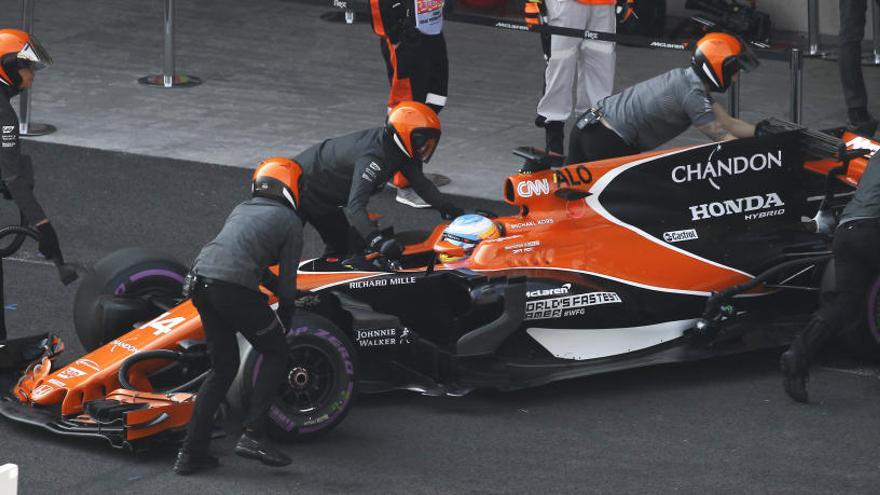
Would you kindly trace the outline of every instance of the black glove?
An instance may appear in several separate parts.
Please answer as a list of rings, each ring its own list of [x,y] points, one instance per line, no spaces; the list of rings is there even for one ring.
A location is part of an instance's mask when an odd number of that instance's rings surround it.
[[[453,203],[446,202],[437,207],[437,209],[440,213],[442,218],[446,220],[452,220],[464,214],[464,210],[452,204]]]
[[[404,247],[401,242],[393,238],[386,238],[380,234],[373,237],[369,244],[369,249],[378,253],[390,260],[399,260],[402,256]]]
[[[63,259],[59,244],[58,238],[54,228],[49,221],[48,222],[35,226],[39,234],[39,243],[38,250],[46,258],[63,263]]]
[[[771,129],[772,127],[768,118],[760,121],[755,124],[755,136],[764,136],[772,134]]]
[[[291,301],[292,302],[279,303],[279,306],[276,312],[280,320],[285,328],[286,329],[295,313],[295,304]]]

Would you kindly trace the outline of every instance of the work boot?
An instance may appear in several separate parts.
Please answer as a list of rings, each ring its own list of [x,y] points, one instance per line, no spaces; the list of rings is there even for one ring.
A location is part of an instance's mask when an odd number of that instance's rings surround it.
[[[198,471],[216,468],[220,465],[219,460],[215,457],[207,454],[199,455],[192,455],[181,449],[178,454],[173,470],[180,475],[188,475]]]
[[[546,152],[558,155],[564,155],[564,131],[565,123],[556,121],[548,121],[544,124],[546,143]]]
[[[245,431],[240,438],[234,450],[235,454],[250,459],[257,460],[266,465],[274,467],[280,467],[288,465],[292,462],[291,458],[279,450],[270,445],[268,441],[264,438],[259,438],[251,432]]]
[[[795,350],[794,346],[783,353],[780,359],[780,366],[783,376],[783,384],[785,392],[796,402],[804,403],[808,403],[808,395],[807,384],[809,380],[809,373],[807,364],[803,357]]]

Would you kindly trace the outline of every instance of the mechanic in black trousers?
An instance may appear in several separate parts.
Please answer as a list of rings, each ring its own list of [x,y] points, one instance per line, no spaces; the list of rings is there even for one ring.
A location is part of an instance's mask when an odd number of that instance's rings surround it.
[[[208,450],[216,412],[238,371],[240,362],[236,332],[240,332],[263,357],[260,373],[254,387],[242,434],[235,448],[235,454],[273,466],[286,466],[292,460],[269,443],[266,437],[267,412],[283,379],[287,364],[286,326],[294,312],[296,289],[296,275],[302,251],[302,222],[298,215],[300,167],[287,158],[270,158],[260,164],[254,172],[252,186],[253,198],[240,204],[232,211],[220,233],[200,251],[192,267],[192,300],[201,317],[213,369],[198,391],[194,412],[174,468],[178,474],[189,474],[199,470],[218,466],[219,462]],[[279,267],[276,295],[279,303],[277,314],[273,312],[259,286],[268,267],[277,263]]]
[[[402,246],[396,239],[384,237],[369,216],[366,208],[371,196],[380,190],[396,172],[401,172],[421,197],[425,199],[446,218],[453,218],[461,214],[462,210],[454,206],[423,173],[423,164],[429,161],[439,141],[441,133],[440,121],[435,112],[426,105],[418,102],[401,102],[388,113],[385,126],[361,131],[326,140],[309,148],[293,159],[303,168],[301,217],[315,227],[326,246],[324,258],[344,258],[368,248],[393,259],[402,254]]]
[[[710,92],[725,92],[736,80],[741,70],[753,70],[759,62],[743,40],[725,33],[709,33],[697,42],[691,65],[684,68],[677,68],[602,99],[595,107],[579,117],[570,133],[567,163],[579,163],[635,154],[653,149],[683,133],[692,125],[714,141],[748,137],[755,135],[755,126],[742,120],[731,117],[723,107],[713,101]]]
[[[843,211],[834,234],[832,253],[834,264],[834,285],[822,295],[821,306],[804,330],[781,356],[780,366],[784,377],[783,385],[786,392],[794,401],[805,403],[809,400],[807,387],[810,367],[815,357],[829,339],[855,318],[865,314],[866,296],[872,282],[880,271],[880,154],[875,153],[863,174],[853,198]]]
[[[849,118],[849,129],[857,134],[870,137],[874,135],[879,122],[868,112],[867,106],[868,102],[866,88],[862,70],[862,49],[861,45],[865,32],[867,0],[840,0],[839,63],[840,75]],[[876,0],[876,8],[880,8],[880,0]]]
[[[39,233],[39,252],[47,258],[63,261],[57,234],[33,192],[34,184],[33,168],[29,157],[21,154],[20,147],[18,117],[9,100],[23,90],[30,88],[34,78],[34,72],[52,64],[52,59],[36,38],[20,30],[2,29],[0,33],[0,140],[0,177],[5,188],[3,196],[13,199],[29,224],[34,226]],[[2,260],[0,260],[0,341],[7,339],[5,323],[5,305],[3,285]]]

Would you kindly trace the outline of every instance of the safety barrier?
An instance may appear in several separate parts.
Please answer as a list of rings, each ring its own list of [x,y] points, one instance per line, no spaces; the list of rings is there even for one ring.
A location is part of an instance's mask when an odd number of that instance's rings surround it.
[[[629,46],[682,51],[689,49],[689,41],[651,38],[622,34],[545,25],[532,25],[516,20],[468,14],[450,13],[445,16],[448,21],[472,24],[519,32],[544,33],[585,39],[620,43]],[[803,99],[803,68],[802,51],[796,47],[791,47],[787,50],[772,50],[759,47],[756,51],[759,58],[789,62],[790,70],[790,121],[801,124]],[[332,8],[354,13],[369,13],[369,0],[331,0],[330,4]],[[728,113],[736,118],[740,112],[740,83],[736,83],[728,91]],[[810,5],[817,8],[817,0],[810,0]]]
[[[14,464],[6,464],[0,467],[0,494],[7,495],[17,495],[18,491],[18,466]]]
[[[165,88],[184,87],[189,87],[198,85],[202,83],[201,79],[195,76],[181,75],[177,74],[175,68],[175,50],[174,46],[175,30],[175,7],[174,0],[165,0],[164,5],[164,37],[163,70],[163,74],[143,76],[137,80],[141,84]]]
[[[31,89],[26,89],[20,94],[19,101],[19,118],[20,124],[19,133],[23,136],[40,136],[56,132],[57,128],[49,124],[34,123],[30,122],[30,113]],[[30,34],[33,32],[33,23],[35,4],[35,0],[22,0],[22,7],[21,30]]]

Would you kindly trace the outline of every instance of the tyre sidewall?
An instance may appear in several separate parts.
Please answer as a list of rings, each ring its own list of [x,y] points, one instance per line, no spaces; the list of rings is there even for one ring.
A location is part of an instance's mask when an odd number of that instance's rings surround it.
[[[274,401],[268,413],[268,431],[273,437],[283,440],[306,440],[323,435],[339,424],[348,413],[357,394],[358,365],[356,352],[346,336],[330,321],[317,315],[307,314],[297,314],[287,326],[286,340],[289,351],[298,346],[310,346],[319,349],[330,359],[334,373],[334,385],[327,397],[314,411],[303,413],[295,409],[278,398]],[[251,347],[246,353],[237,381],[240,404],[242,408],[247,407],[255,380],[259,379],[259,370],[261,363],[261,356]]]

